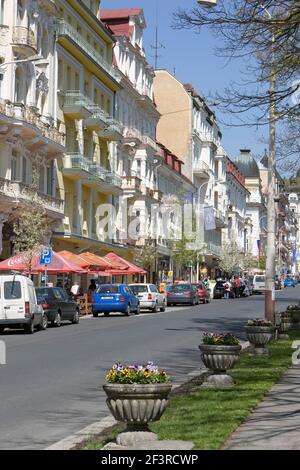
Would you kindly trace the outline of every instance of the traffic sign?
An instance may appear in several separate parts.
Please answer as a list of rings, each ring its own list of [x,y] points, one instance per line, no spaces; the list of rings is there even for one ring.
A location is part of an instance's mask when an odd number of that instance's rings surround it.
[[[42,250],[40,258],[40,264],[44,265],[48,265],[51,264],[52,260],[52,257],[53,253],[51,248],[46,248]]]

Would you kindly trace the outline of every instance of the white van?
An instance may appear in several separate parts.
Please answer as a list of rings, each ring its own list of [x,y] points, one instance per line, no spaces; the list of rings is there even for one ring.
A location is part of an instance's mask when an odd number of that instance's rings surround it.
[[[263,274],[255,274],[253,278],[253,293],[263,293],[265,290],[265,275]]]
[[[34,285],[31,279],[22,275],[17,274],[13,275],[0,275],[0,335],[4,330],[6,328],[24,328],[26,332],[32,334],[36,327],[40,330],[46,329],[48,323],[46,315],[44,315],[43,308],[38,304]]]

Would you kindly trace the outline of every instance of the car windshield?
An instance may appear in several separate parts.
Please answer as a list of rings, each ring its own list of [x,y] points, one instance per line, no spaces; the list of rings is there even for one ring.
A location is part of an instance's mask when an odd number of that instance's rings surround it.
[[[50,299],[51,295],[50,289],[42,288],[38,288],[37,287],[36,292],[37,298],[39,303],[40,301],[41,300],[46,300]]]
[[[197,284],[193,284],[193,287],[197,288],[195,289],[203,290],[204,288],[205,287],[201,284],[199,283]]]
[[[265,282],[265,276],[256,276],[256,282]]]
[[[103,285],[99,287],[98,286],[97,293],[100,294],[115,294],[120,292],[120,290],[119,286],[113,285]]]
[[[192,290],[192,287],[189,285],[175,285],[177,286],[173,286],[172,290],[175,292],[184,292]]]
[[[143,293],[147,293],[148,291],[148,287],[145,285],[131,285],[129,286],[131,290],[134,294]]]

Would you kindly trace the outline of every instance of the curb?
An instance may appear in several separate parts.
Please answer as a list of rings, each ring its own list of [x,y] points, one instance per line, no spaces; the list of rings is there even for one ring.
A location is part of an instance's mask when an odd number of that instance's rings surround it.
[[[97,422],[94,423],[86,427],[72,435],[57,442],[53,444],[44,450],[72,450],[76,445],[80,444],[89,437],[94,434],[99,434],[106,429],[111,427],[117,424],[117,421],[111,416],[106,416],[106,417]]]

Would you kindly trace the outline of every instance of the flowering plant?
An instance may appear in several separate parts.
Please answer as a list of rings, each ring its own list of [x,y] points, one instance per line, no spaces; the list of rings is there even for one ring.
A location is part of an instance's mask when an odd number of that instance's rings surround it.
[[[147,364],[143,365],[136,364],[132,365],[127,365],[119,363],[114,364],[111,368],[106,376],[106,380],[110,383],[129,384],[148,384],[165,383],[169,381],[169,377],[164,370],[159,370],[157,366],[152,362],[148,362]]]
[[[247,321],[247,326],[256,326],[265,327],[269,327],[273,326],[272,322],[264,319],[252,319]]]
[[[294,304],[296,305],[289,305],[287,308],[287,310],[296,310],[300,309],[300,305],[298,304],[299,305]]]
[[[210,345],[233,345],[231,346],[239,345],[239,340],[235,336],[230,333],[218,333],[214,332],[216,333],[204,333],[203,336],[203,344]]]

